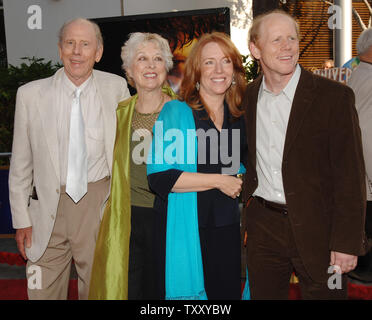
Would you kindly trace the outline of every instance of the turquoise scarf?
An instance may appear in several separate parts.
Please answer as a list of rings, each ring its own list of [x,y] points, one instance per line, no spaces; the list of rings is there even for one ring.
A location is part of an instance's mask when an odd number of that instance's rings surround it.
[[[248,276],[248,270],[246,266],[246,280],[245,285],[242,296],[242,300],[250,300],[250,292]]]
[[[203,269],[198,226],[197,197],[196,191],[187,193],[170,193],[168,197],[166,251],[166,272],[165,281],[166,299],[173,300],[206,300],[207,298],[204,286]],[[186,103],[174,100],[165,104],[153,128],[154,135],[148,158],[147,175],[172,169],[176,169],[189,172],[197,172],[197,144],[195,124],[191,108]],[[177,136],[176,141],[169,141],[171,133]],[[187,133],[191,137],[192,143],[187,144]],[[176,150],[176,158],[173,157],[171,150]],[[164,125],[161,131],[160,125]]]

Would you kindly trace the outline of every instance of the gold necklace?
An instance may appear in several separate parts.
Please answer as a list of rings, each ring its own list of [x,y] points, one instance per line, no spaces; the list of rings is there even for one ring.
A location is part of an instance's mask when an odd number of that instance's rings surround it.
[[[136,110],[136,112],[143,116],[151,116],[158,112],[160,112],[160,110],[161,108],[164,103],[165,97],[163,93],[161,99],[160,103],[156,109],[151,113],[141,113]]]

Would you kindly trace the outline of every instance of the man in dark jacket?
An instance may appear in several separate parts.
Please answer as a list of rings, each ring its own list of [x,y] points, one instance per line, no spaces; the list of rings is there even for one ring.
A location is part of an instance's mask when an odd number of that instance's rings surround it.
[[[357,257],[365,252],[366,245],[364,229],[365,217],[365,172],[358,119],[354,104],[354,95],[351,89],[339,83],[314,75],[299,66],[299,29],[294,19],[283,11],[273,11],[255,19],[250,31],[249,46],[251,54],[259,63],[263,74],[248,86],[244,103],[246,114],[248,147],[250,154],[245,182],[245,196],[251,200],[245,210],[247,225],[247,258],[251,295],[253,299],[288,299],[289,277],[294,270],[299,278],[303,299],[347,299],[346,273],[355,268]],[[333,272],[340,272],[338,281]]]

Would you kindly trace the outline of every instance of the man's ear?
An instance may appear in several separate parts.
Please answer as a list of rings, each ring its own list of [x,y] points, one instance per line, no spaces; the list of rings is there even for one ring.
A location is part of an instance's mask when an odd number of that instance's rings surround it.
[[[97,49],[96,53],[95,62],[97,63],[101,60],[103,53],[103,47],[104,46],[100,45],[99,46]]]
[[[251,42],[249,44],[249,49],[252,56],[257,60],[259,60],[261,57],[261,51],[257,45],[255,43]]]

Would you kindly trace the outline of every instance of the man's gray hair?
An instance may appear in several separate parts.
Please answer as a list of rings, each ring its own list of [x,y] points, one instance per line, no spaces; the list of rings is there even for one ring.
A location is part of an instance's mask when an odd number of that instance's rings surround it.
[[[155,43],[159,48],[161,52],[162,56],[165,61],[165,68],[168,73],[173,67],[173,56],[169,45],[168,40],[155,33],[146,33],[136,32],[130,34],[128,40],[124,44],[121,51],[122,67],[126,73],[129,84],[133,85],[133,81],[130,78],[127,73],[128,68],[132,65],[134,56],[135,56],[136,52],[140,46],[149,42]]]
[[[360,35],[357,41],[356,46],[358,55],[362,55],[368,51],[371,48],[372,44],[372,27],[363,31]]]
[[[100,28],[99,27],[96,23],[88,19],[79,17],[80,18],[75,18],[64,23],[60,29],[58,35],[59,40],[59,44],[62,45],[65,29],[71,24],[77,22],[86,22],[91,24],[94,29],[97,41],[98,48],[99,47],[103,47],[103,39]]]

